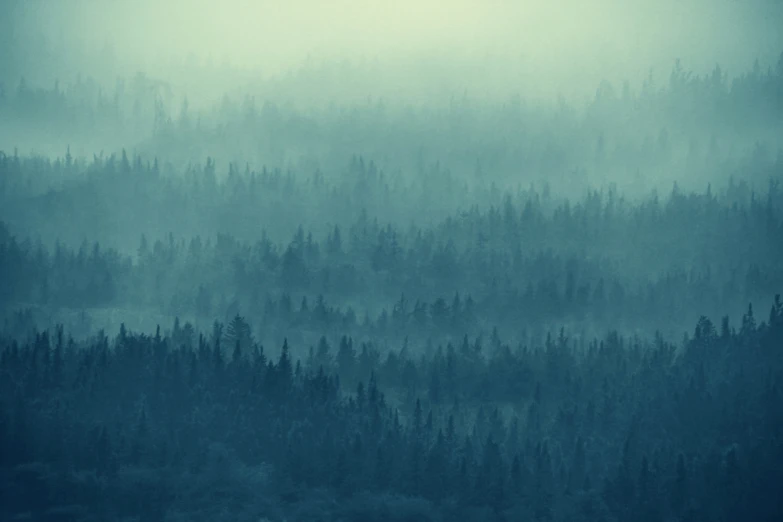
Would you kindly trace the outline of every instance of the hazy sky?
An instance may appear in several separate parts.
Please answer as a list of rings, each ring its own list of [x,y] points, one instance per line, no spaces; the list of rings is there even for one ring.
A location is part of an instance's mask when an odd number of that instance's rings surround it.
[[[783,2],[775,0],[657,0],[561,0],[557,1],[469,0],[255,0],[73,0],[67,1],[27,0],[23,24],[15,21],[17,33],[43,32],[55,51],[67,51],[67,59],[104,48],[109,42],[122,67],[164,73],[171,57],[191,57],[275,75],[301,66],[304,60],[369,60],[405,76],[406,64],[424,60],[433,64],[462,64],[466,67],[450,68],[449,82],[459,83],[460,77],[485,75],[487,82],[524,78],[529,88],[573,91],[577,84],[593,90],[600,78],[640,80],[652,66],[664,79],[676,58],[681,58],[686,68],[706,71],[719,62],[730,73],[744,71],[755,58],[773,64],[783,49]]]

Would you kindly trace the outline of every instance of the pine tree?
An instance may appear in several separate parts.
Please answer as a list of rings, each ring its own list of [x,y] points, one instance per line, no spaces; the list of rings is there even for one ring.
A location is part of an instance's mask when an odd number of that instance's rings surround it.
[[[232,347],[236,347],[239,351],[240,359],[249,350],[253,343],[251,328],[245,319],[237,313],[227,326],[224,338],[226,345]]]

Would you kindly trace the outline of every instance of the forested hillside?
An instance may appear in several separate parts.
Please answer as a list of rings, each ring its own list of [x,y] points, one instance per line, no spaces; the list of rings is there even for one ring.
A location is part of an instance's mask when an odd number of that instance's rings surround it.
[[[468,338],[420,353],[409,345],[385,348],[344,337],[331,343],[324,337],[305,360],[294,360],[286,340],[277,358],[266,354],[241,316],[207,336],[176,324],[169,335],[128,332],[124,326],[110,340],[102,332],[85,344],[66,338],[62,329],[41,333],[23,345],[5,339],[0,363],[3,401],[0,413],[3,519],[22,512],[34,520],[259,520],[615,520],[778,520],[783,512],[777,489],[783,478],[778,464],[783,456],[783,365],[783,305],[777,296],[766,320],[758,320],[750,308],[734,328],[726,317],[719,328],[704,317],[680,346],[658,337],[647,341],[611,333],[600,340],[575,342],[562,332],[540,344],[511,345],[498,338]]]
[[[267,2],[72,2],[66,4],[0,1],[0,520],[164,522],[404,521],[779,522],[783,517],[783,190],[783,54],[768,26],[778,13],[776,6],[756,3],[664,3],[676,13],[702,13],[686,22],[662,15],[665,5],[569,5],[572,21],[538,4],[419,1],[433,12],[355,5],[354,17],[331,17],[316,2],[290,9]],[[684,60],[667,56],[665,75],[652,59],[683,43]],[[169,56],[190,46],[208,54]],[[655,27],[655,49],[640,52]],[[741,35],[753,42],[725,51]],[[502,51],[486,43],[495,37],[510,48]],[[306,42],[316,50],[294,62]],[[761,56],[737,69],[738,59]]]

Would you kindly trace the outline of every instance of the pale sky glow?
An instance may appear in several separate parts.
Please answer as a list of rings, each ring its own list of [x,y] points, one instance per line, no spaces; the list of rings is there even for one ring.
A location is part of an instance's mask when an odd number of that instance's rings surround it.
[[[226,0],[221,2],[201,0],[74,0],[67,2],[32,0],[26,3],[27,28],[43,32],[55,50],[68,52],[66,59],[78,60],[81,55],[111,46],[122,70],[141,70],[177,82],[170,67],[171,60],[218,64],[224,63],[268,77],[299,70],[304,63],[363,61],[373,63],[383,71],[384,80],[419,88],[423,67],[436,82],[488,92],[508,92],[508,84],[525,80],[527,93],[563,92],[569,94],[590,93],[601,79],[641,81],[652,68],[663,80],[678,57],[688,69],[707,73],[717,62],[730,73],[739,73],[756,58],[774,64],[783,46],[783,33],[779,29],[783,4],[762,0],[746,2],[726,1],[561,0],[557,2],[498,0],[333,0],[326,2],[307,0]],[[437,71],[457,75],[435,79]]]

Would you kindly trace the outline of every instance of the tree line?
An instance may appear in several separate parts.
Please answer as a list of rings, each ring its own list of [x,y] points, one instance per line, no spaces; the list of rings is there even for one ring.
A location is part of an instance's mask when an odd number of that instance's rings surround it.
[[[777,296],[766,321],[757,319],[751,306],[736,329],[725,319],[719,328],[704,316],[680,346],[655,338],[627,338],[616,333],[588,342],[574,342],[563,332],[540,345],[510,345],[499,339],[465,339],[421,355],[406,346],[383,353],[343,335],[333,348],[325,337],[307,359],[293,359],[286,341],[275,357],[254,340],[241,316],[209,333],[185,338],[178,324],[169,335],[134,333],[124,327],[111,339],[102,333],[80,344],[62,330],[40,331],[23,344],[4,338],[0,360],[0,434],[3,518],[19,515],[48,520],[99,519],[182,520],[196,516],[216,520],[294,519],[299,520],[503,520],[733,520],[739,517],[773,521],[783,516],[783,508],[775,492],[781,482],[783,358],[783,305]]]

